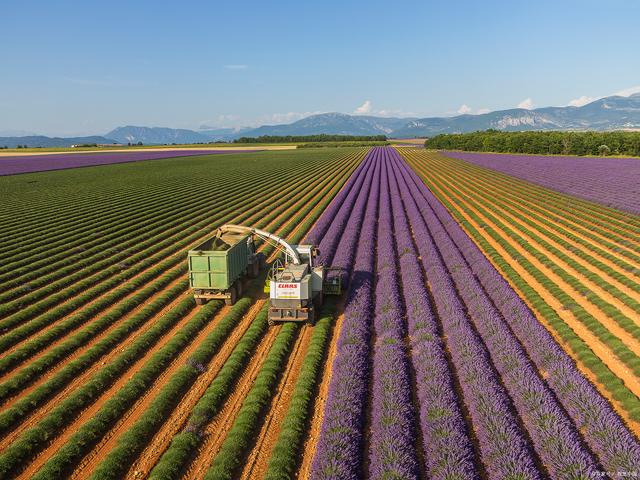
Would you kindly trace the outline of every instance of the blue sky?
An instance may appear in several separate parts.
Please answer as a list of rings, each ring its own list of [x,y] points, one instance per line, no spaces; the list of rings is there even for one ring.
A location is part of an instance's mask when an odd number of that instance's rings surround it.
[[[326,1],[319,2],[259,1],[61,1],[2,0],[0,11],[0,132],[21,131],[60,135],[102,133],[124,124],[189,128],[285,123],[311,113],[333,111],[394,116],[433,116],[525,106],[565,105],[576,99],[596,98],[640,86],[640,2],[635,0],[441,1]]]

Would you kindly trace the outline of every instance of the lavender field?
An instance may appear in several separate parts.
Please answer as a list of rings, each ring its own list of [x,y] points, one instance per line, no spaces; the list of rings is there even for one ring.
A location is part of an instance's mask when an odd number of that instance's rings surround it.
[[[640,215],[640,160],[636,158],[549,156],[517,155],[446,151],[446,155],[517,177],[542,186],[621,210]]]
[[[7,156],[0,157],[0,176],[45,171],[68,169],[72,168],[132,162],[191,156],[230,153],[245,153],[245,151],[237,150],[197,150],[190,149],[186,150],[148,151],[141,150],[128,152],[90,153],[62,153],[58,154]]]
[[[351,273],[350,291],[345,307],[321,429],[310,475],[312,479],[404,478],[464,479],[485,478],[498,479],[589,478],[601,471],[634,471],[640,468],[640,445],[611,407],[578,370],[573,362],[417,175],[393,148],[381,148],[371,151],[358,178],[352,178],[351,195],[325,212],[322,218],[335,218],[345,231],[360,230],[357,250],[347,258],[333,258]]]

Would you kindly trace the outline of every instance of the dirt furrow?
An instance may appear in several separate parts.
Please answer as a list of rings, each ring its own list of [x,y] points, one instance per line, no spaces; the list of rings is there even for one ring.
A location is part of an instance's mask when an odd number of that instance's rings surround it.
[[[583,273],[571,266],[539,243],[524,231],[523,228],[531,229],[521,220],[512,215],[507,211],[494,203],[494,206],[500,213],[502,220],[512,228],[516,229],[519,235],[523,237],[529,244],[546,255],[565,270],[573,275],[591,291],[597,294],[599,297],[618,308],[622,313],[632,319],[640,315],[640,314],[624,303],[618,298],[611,294],[608,290],[589,279]],[[589,271],[605,277],[606,281],[637,301],[640,301],[640,295],[606,274],[605,272],[592,265],[577,255],[556,242],[541,232],[536,231],[536,234],[541,237],[551,245],[559,250],[574,261]],[[526,213],[522,213],[529,219],[530,218]],[[636,321],[640,322],[640,318]]]
[[[168,366],[149,388],[145,394],[137,400],[135,404],[127,411],[84,459],[73,472],[72,478],[87,478],[109,451],[115,446],[120,435],[128,430],[139,418],[149,406],[154,399],[155,395],[177,370],[184,366],[187,360],[198,347],[201,341],[217,326],[219,322],[230,310],[231,306],[223,306],[191,342]]]
[[[310,424],[306,438],[297,478],[302,479],[309,478],[312,461],[314,456],[321,429],[325,405],[328,395],[334,359],[337,351],[337,342],[339,338],[345,314],[341,313],[337,318],[333,331],[319,386],[313,408]],[[344,305],[338,310],[342,311]]]
[[[135,339],[129,337],[115,349],[110,352],[99,362],[94,364],[87,370],[76,378],[60,392],[36,410],[12,432],[0,440],[0,451],[4,449],[11,443],[16,440],[22,432],[35,425],[41,420],[63,400],[67,396],[85,383],[99,370],[113,358],[123,352]],[[161,317],[173,308],[188,296],[189,292],[184,292],[177,297],[168,305],[147,321],[146,325],[152,326],[155,320]],[[160,338],[159,342],[164,343],[185,323],[181,321],[167,333]]]
[[[61,369],[70,361],[83,353],[94,344],[107,335],[121,323],[135,313],[130,313],[111,326],[79,351],[68,357],[60,364],[55,368],[54,372]],[[267,229],[283,220],[291,217],[292,213],[300,209],[301,203],[301,199],[286,209],[267,225]],[[40,380],[37,384],[30,387],[22,392],[11,400],[7,405],[9,405],[16,401],[22,396],[28,394],[28,392],[33,391],[37,386],[46,381],[46,378]],[[60,342],[64,341],[64,337],[63,337],[46,349],[38,353],[36,357],[32,357],[31,362],[43,355]],[[321,196],[329,189],[325,187],[313,197],[313,202]],[[251,217],[248,221],[251,225],[255,221],[260,218],[261,214],[260,212]],[[291,234],[292,235],[296,233],[304,222],[300,222],[294,229]],[[146,331],[146,327],[145,329],[135,333],[135,335],[139,335]],[[14,373],[9,371],[4,377],[8,377]],[[100,314],[101,315],[107,313],[112,307],[109,308]],[[179,265],[169,270],[171,271],[182,266]],[[264,250],[265,245],[262,245],[259,250]],[[197,244],[200,240],[200,239],[191,244],[192,245]],[[171,285],[175,285],[178,280],[171,283]],[[134,311],[138,311],[141,307],[137,307]],[[67,334],[68,335],[72,335],[75,330]],[[51,372],[46,372],[50,375],[54,373]],[[281,230],[282,229],[277,229],[276,233]],[[135,295],[135,292],[128,296]]]
[[[214,357],[209,364],[205,373],[200,376],[196,382],[182,399],[177,408],[156,434],[141,454],[137,461],[133,463],[126,478],[146,478],[157,462],[168,447],[173,438],[177,434],[185,427],[192,410],[228,359],[236,345],[253,321],[267,299],[261,298],[254,303]]]
[[[195,458],[191,463],[183,478],[188,479],[202,479],[210,465],[212,460],[222,444],[236,417],[246,396],[252,387],[255,380],[281,327],[277,325],[269,328],[256,350],[253,356],[231,394],[225,402],[223,408],[207,426],[204,433],[204,438]]]
[[[640,386],[637,378],[621,361],[617,359],[608,346],[604,344],[592,333],[569,311],[563,309],[561,302],[551,294],[531,275],[518,262],[510,262],[510,265],[522,279],[536,291],[548,305],[552,307],[556,313],[593,351],[607,366],[610,370],[624,382],[627,387],[637,395],[640,395]],[[566,350],[572,357],[583,373],[588,373],[588,376],[600,393],[608,399],[617,411],[626,421],[636,434],[640,433],[640,424],[632,419],[629,414],[609,393],[604,385],[598,382],[590,371],[573,352],[570,347],[563,343],[549,323],[526,298],[525,294],[506,275],[505,278],[511,286],[527,304],[532,311],[537,312],[537,316],[560,343],[564,345]],[[511,256],[490,236],[483,231],[476,222],[471,219],[465,212],[459,210],[459,213],[477,229],[483,237],[503,258],[507,259]],[[489,259],[498,271],[502,271],[489,255]]]
[[[640,355],[640,342],[623,329],[603,311],[585,298],[559,275],[542,263],[516,241],[511,239],[504,231],[491,221],[476,208],[475,204],[450,192],[444,193],[450,201],[464,205],[471,210],[487,225],[500,234],[519,254],[523,256],[547,277],[564,291],[571,295],[572,300],[597,319],[613,334],[628,346],[636,355]],[[564,263],[554,257],[537,243],[523,234],[531,246],[553,258],[558,264],[568,268]],[[583,284],[588,280],[581,275],[575,275]],[[560,311],[566,310],[567,306],[561,305]],[[638,388],[640,388],[640,382],[635,382]],[[636,317],[633,312],[631,318]]]
[[[67,425],[65,429],[57,435],[55,439],[29,464],[27,468],[18,478],[28,479],[44,465],[76,432],[85,422],[89,420],[102,408],[104,404],[120,390],[144,365],[154,354],[163,348],[168,341],[191,320],[198,310],[194,308],[178,321],[176,325],[148,350],[145,355],[132,364],[130,368],[125,372],[119,378],[109,389],[105,391],[71,423]]]
[[[311,327],[305,325],[299,334],[288,360],[274,397],[267,413],[253,448],[249,454],[240,478],[248,480],[264,477],[270,457],[281,429],[282,422],[288,410],[294,389],[307,352],[313,331]]]
[[[605,241],[611,241],[607,234],[612,234],[622,237],[629,242],[638,245],[636,241],[628,235],[636,235],[635,232],[629,232],[627,228],[621,227],[628,234],[613,231],[605,225],[594,223],[585,218],[577,217],[569,210],[565,211],[566,215],[563,218],[573,226],[583,228],[587,228],[592,234]],[[557,208],[559,204],[554,204],[553,201],[536,191],[531,189],[530,194],[538,199],[535,205],[552,215],[558,216],[558,214],[551,211],[547,205],[551,205]],[[637,249],[619,246],[628,251],[638,250]],[[528,183],[521,180],[516,179],[522,185]],[[566,201],[569,201],[570,196],[563,195]],[[594,230],[599,229],[605,232],[604,233]],[[612,250],[612,253],[616,254],[618,253]],[[504,183],[500,182],[501,186]],[[461,161],[461,163],[468,163]],[[529,201],[525,199],[523,201]],[[605,246],[604,248],[609,248]]]
[[[120,319],[99,334],[84,345],[77,349],[60,361],[41,373],[39,378],[5,402],[3,408],[8,408],[18,400],[32,392],[47,381],[71,362],[80,357],[95,345],[111,334],[116,329],[132,317],[136,315],[157,297],[167,292],[183,280],[182,278],[177,278],[166,286],[156,292],[149,298],[126,314]],[[64,341],[68,337],[63,337],[58,341],[53,343],[45,349],[39,352],[28,360],[30,363],[36,361],[47,354],[50,350]],[[136,330],[130,333],[129,338],[134,339],[138,337],[148,330],[153,324],[148,320]],[[94,363],[104,364],[109,355],[113,352],[113,350],[106,353]],[[14,370],[0,377],[2,381],[8,380],[11,376],[15,374]],[[167,312],[167,306],[161,310]]]
[[[33,356],[24,359],[14,369],[27,362],[32,362],[40,356],[65,341],[67,337],[74,335],[79,330],[88,325],[96,318],[107,314],[119,305],[139,293],[138,289],[121,298],[111,305],[97,313],[89,320],[80,324],[46,346],[46,348],[40,351]],[[2,357],[9,355],[17,350],[30,341],[35,337],[45,334],[62,322],[74,315],[90,308],[96,303],[113,292],[113,288],[88,302],[77,309],[65,315],[59,319],[30,335],[3,352]],[[140,277],[156,266],[152,265],[132,277],[119,286],[135,281]],[[179,264],[159,274],[156,278],[157,279],[182,266],[183,265]],[[1,376],[0,381],[11,375],[11,371]],[[61,306],[73,300],[74,296],[70,298],[57,306]],[[165,260],[179,254],[177,253],[165,257]],[[115,327],[113,325],[108,328],[109,331]]]
[[[110,294],[114,289],[110,289],[85,304],[70,312],[63,317],[59,319],[39,330],[20,342],[28,341],[32,337],[58,324],[68,317],[77,313],[89,307],[99,300]],[[187,249],[199,243],[207,235],[212,231],[211,226],[206,226],[193,233],[201,235],[185,249]],[[245,220],[245,223],[252,224],[261,218],[261,212],[251,215],[250,219]],[[56,307],[64,305],[83,294],[81,292],[67,298],[63,301],[56,305]],[[270,201],[269,199],[256,203],[256,206],[263,205],[266,209]],[[327,180],[328,177],[322,176],[312,186],[316,186],[321,182]],[[131,278],[138,277],[155,266],[151,266]],[[308,180],[303,179],[296,182],[292,187],[299,185]],[[279,214],[277,218],[282,218],[285,213],[292,207]],[[180,255],[182,251],[168,255],[163,258],[168,258],[172,255]],[[339,172],[343,174],[349,167],[346,166]],[[66,334],[72,335],[79,327],[77,328]],[[39,315],[33,318],[38,318]]]
[[[538,226],[550,230],[557,235],[561,237],[566,241],[571,243],[574,241],[566,234],[568,232],[586,242],[597,245],[601,250],[609,250],[610,254],[622,260],[627,261],[624,256],[591,238],[585,236],[578,231],[569,229],[550,217],[551,215],[558,216],[558,214],[552,212],[545,208],[543,203],[535,202],[535,206],[548,215],[544,220],[552,225],[545,225],[540,221],[532,217],[532,215],[540,216],[541,213],[533,210],[528,204],[529,200],[520,197],[516,194],[505,190],[479,178],[466,176],[471,178],[474,186],[479,186],[497,192],[509,198],[510,202],[519,203],[519,211],[527,216],[527,218]],[[582,246],[578,247],[587,250],[590,255],[615,271],[626,276],[633,277],[640,282],[640,272],[636,273],[628,271],[587,246]],[[607,237],[607,242],[612,242]],[[578,225],[584,228],[584,224]],[[568,221],[568,217],[563,217]]]

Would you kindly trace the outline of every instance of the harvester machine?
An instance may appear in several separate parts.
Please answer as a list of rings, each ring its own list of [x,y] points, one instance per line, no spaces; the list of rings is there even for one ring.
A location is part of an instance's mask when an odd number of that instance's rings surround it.
[[[256,276],[255,266],[264,262],[254,250],[254,236],[272,245],[284,254],[272,266],[266,281],[265,289],[269,294],[269,303],[268,318],[269,325],[288,321],[314,323],[318,309],[322,305],[324,294],[340,295],[341,291],[341,275],[332,268],[317,264],[318,250],[315,245],[292,245],[276,235],[256,228],[236,225],[224,225],[216,231],[213,244],[209,246],[210,239],[203,245],[210,248],[215,245],[215,239],[227,241],[227,249],[222,250],[217,254],[208,250],[197,250],[189,252],[190,279],[196,298],[225,298],[228,304],[235,300],[244,276],[248,271],[251,277]],[[218,257],[219,261],[215,264],[216,270],[211,262],[201,265],[205,270],[199,271],[193,266],[198,264],[191,259],[208,256]],[[231,254],[234,248],[242,252],[236,255]],[[217,273],[220,278],[218,282],[214,282]],[[241,249],[235,245],[242,245]]]

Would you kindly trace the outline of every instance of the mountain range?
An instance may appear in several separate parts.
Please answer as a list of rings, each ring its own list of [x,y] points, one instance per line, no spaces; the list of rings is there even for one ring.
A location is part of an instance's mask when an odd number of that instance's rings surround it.
[[[451,117],[397,118],[327,113],[312,115],[289,124],[266,125],[255,128],[215,128],[204,127],[197,131],[184,129],[136,126],[119,127],[102,136],[66,138],[52,138],[40,136],[18,137],[0,137],[0,146],[14,147],[18,144],[22,145],[48,147],[66,146],[78,143],[123,143],[168,144],[208,143],[218,141],[230,141],[240,137],[256,137],[265,135],[290,136],[320,134],[367,135],[386,135],[391,138],[427,137],[442,133],[460,133],[491,129],[510,131],[537,130],[599,130],[640,129],[640,92],[627,97],[617,96],[604,97],[582,106],[547,107],[528,110],[519,108],[474,115],[466,114]]]

